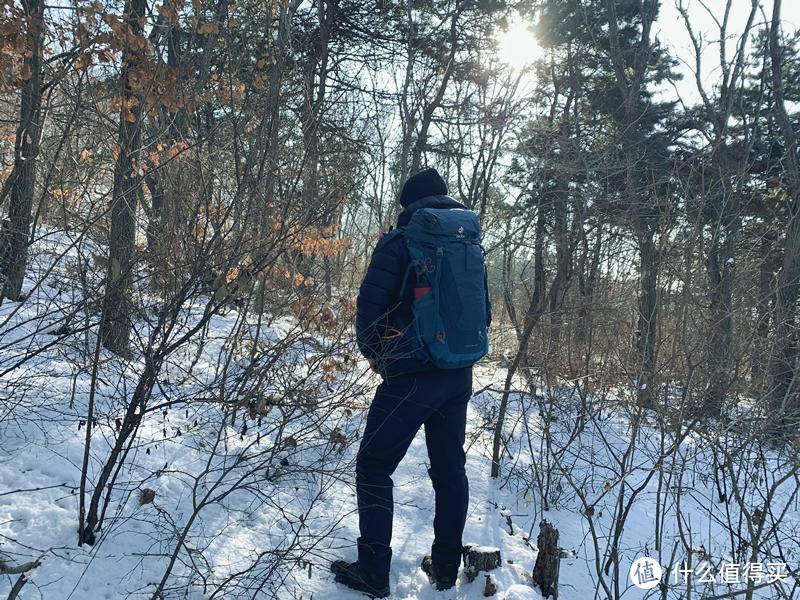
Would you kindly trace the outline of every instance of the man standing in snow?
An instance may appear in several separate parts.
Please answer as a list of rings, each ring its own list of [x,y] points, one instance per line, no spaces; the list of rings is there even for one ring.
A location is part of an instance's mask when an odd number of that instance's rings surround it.
[[[356,477],[360,532],[357,562],[335,561],[331,567],[337,582],[375,597],[388,597],[393,509],[392,475],[420,427],[424,426],[430,464],[429,473],[435,493],[434,539],[431,554],[422,565],[439,591],[454,586],[461,561],[462,537],[469,500],[464,448],[467,404],[472,392],[472,364],[489,349],[486,338],[490,312],[479,229],[475,215],[449,196],[446,184],[436,170],[429,167],[405,181],[399,200],[403,208],[394,230],[382,237],[375,249],[358,295],[356,327],[359,349],[382,378],[371,405],[357,459]],[[428,321],[434,329],[430,335],[426,331]]]

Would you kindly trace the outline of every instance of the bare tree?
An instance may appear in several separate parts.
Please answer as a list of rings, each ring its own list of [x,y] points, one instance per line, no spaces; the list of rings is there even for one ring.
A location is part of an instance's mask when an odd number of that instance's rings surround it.
[[[143,34],[147,5],[146,0],[128,0],[125,5],[122,22],[124,29],[121,70],[119,80],[119,105],[118,156],[115,164],[111,211],[111,221],[106,290],[100,334],[104,346],[118,354],[125,354],[129,351],[132,311],[129,296],[133,279],[133,275],[137,214],[141,192],[141,144],[144,101],[141,86],[146,65],[145,53],[147,48],[147,41]]]
[[[800,289],[800,167],[797,156],[797,139],[786,110],[783,87],[783,50],[781,40],[781,0],[774,1],[769,35],[769,47],[772,79],[773,111],[785,147],[786,189],[791,214],[786,228],[784,258],[778,274],[773,315],[774,324],[773,343],[770,365],[772,406],[784,416],[786,426],[791,428],[797,407],[797,391],[794,387],[796,360],[796,338],[793,331],[796,312],[796,303]]]
[[[10,189],[10,201],[8,219],[4,221],[0,235],[1,242],[0,265],[4,279],[0,300],[6,298],[17,302],[21,295],[27,262],[28,250],[31,234],[33,204],[36,180],[36,169],[41,137],[42,102],[42,62],[44,30],[44,2],[40,0],[26,0],[22,2],[26,32],[26,45],[21,76],[24,82],[22,87],[20,117],[15,137],[13,170],[4,187],[3,196]]]

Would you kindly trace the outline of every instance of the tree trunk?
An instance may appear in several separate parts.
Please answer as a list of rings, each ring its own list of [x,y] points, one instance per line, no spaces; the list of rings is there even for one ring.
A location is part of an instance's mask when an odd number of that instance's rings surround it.
[[[751,377],[753,390],[762,390],[767,381],[768,369],[768,359],[770,347],[770,317],[773,306],[775,283],[775,275],[779,268],[779,257],[776,251],[776,235],[772,229],[767,229],[761,236],[759,247],[759,269],[756,310],[755,338],[754,342],[755,350],[751,359]]]
[[[713,103],[704,89],[699,69],[696,75],[697,87],[715,132],[712,148],[712,165],[717,175],[714,179],[721,191],[712,193],[712,207],[713,213],[711,240],[706,260],[709,283],[709,333],[706,339],[705,355],[708,366],[708,379],[704,395],[701,416],[720,416],[731,383],[733,356],[733,333],[734,327],[733,298],[736,263],[736,244],[741,224],[740,208],[747,159],[736,159],[730,151],[729,124],[746,62],[745,43],[738,46],[732,71],[724,43],[720,48],[720,63],[722,77],[717,100]],[[701,53],[701,44],[694,34],[688,13],[681,8],[682,13],[699,61]],[[754,1],[741,39],[747,39],[758,8],[758,3]],[[728,36],[728,18],[718,22],[720,40]],[[732,0],[726,1],[725,15],[731,9]],[[731,185],[731,176],[735,173],[737,183]],[[735,153],[747,157],[748,152]]]
[[[0,300],[8,298],[15,302],[20,299],[26,269],[28,246],[30,241],[33,199],[36,176],[36,160],[39,149],[41,126],[41,70],[44,4],[43,0],[22,0],[28,29],[27,48],[29,55],[24,58],[25,69],[30,73],[21,90],[21,116],[15,139],[15,152],[14,167],[11,174],[10,201],[8,220],[3,224],[2,273],[4,278]]]
[[[515,374],[521,367],[531,389],[533,384],[527,371],[530,338],[546,307],[555,307],[560,309],[560,305],[556,301],[560,296],[571,275],[572,257],[572,246],[566,227],[557,233],[556,245],[559,249],[557,255],[556,272],[547,293],[544,266],[544,253],[546,229],[545,209],[539,205],[537,218],[535,238],[534,290],[521,327],[515,323],[515,328],[518,332],[518,350],[507,372],[494,432],[491,473],[491,477],[496,478],[500,476],[500,460],[502,441],[502,432],[512,385]],[[573,234],[578,222],[573,221]]]
[[[509,366],[499,407],[497,420],[493,437],[493,443],[491,477],[496,479],[500,474],[500,458],[502,443],[502,433],[514,376],[527,355],[527,351],[531,335],[543,311],[545,299],[544,249],[546,229],[545,209],[540,205],[538,209],[535,237],[534,289],[521,327],[515,323],[515,329],[520,332],[518,336],[518,348],[511,365]]]
[[[116,439],[109,456],[100,472],[91,497],[84,527],[79,533],[79,544],[93,545],[96,539],[95,532],[102,527],[103,515],[106,511],[100,512],[101,503],[105,494],[104,504],[108,506],[113,488],[113,474],[119,463],[124,462],[124,457],[127,452],[126,445],[139,427],[146,408],[147,402],[154,386],[161,364],[161,358],[153,359],[147,357],[145,361],[145,367],[131,398],[120,426]]]
[[[188,160],[177,164],[171,160],[168,164],[151,168],[145,177],[145,183],[150,193],[151,202],[149,210],[146,233],[148,253],[155,273],[154,285],[164,288],[175,279],[170,275],[177,266],[175,262],[166,261],[164,257],[174,257],[174,243],[184,239],[188,226],[183,220],[179,197],[192,187],[192,165]],[[154,119],[151,137],[164,143],[165,147],[170,148],[187,136],[188,114],[185,108],[181,107],[173,113],[162,108],[160,119]],[[181,44],[182,32],[179,23],[170,21],[164,40],[167,51],[167,67],[181,73],[185,72]],[[216,17],[220,16],[226,5],[220,1],[216,10]],[[178,10],[172,0],[165,0],[164,6]],[[199,79],[194,83],[198,88],[205,83]],[[150,34],[152,39],[158,28],[154,28]],[[207,45],[213,33],[204,40]]]
[[[655,379],[655,353],[657,326],[657,283],[659,264],[659,252],[654,241],[652,233],[645,227],[637,233],[640,258],[640,278],[639,311],[637,322],[636,343],[637,357],[640,361],[637,374],[638,392],[638,401],[641,406],[650,407],[654,406],[656,398]]]
[[[434,114],[441,104],[455,69],[455,59],[458,47],[459,18],[464,8],[457,3],[450,20],[449,33],[449,52],[443,57],[434,76],[442,75],[432,99],[415,98],[410,102],[410,92],[415,75],[415,47],[410,38],[407,48],[407,60],[404,81],[400,96],[399,107],[403,133],[397,165],[397,194],[407,177],[417,172],[422,165],[423,154],[428,145],[428,137]],[[411,13],[412,3],[407,4],[407,21],[410,31],[415,27]],[[395,208],[396,214],[402,209],[398,204]],[[419,131],[413,139],[418,125]]]
[[[554,229],[553,234],[555,239],[556,253],[556,265],[564,267],[568,264],[569,244],[567,233],[567,197],[568,191],[566,183],[559,178],[558,189],[555,194],[553,206],[554,222]],[[563,292],[561,284],[566,281],[566,272],[563,276],[554,278],[553,283],[558,288],[552,290],[548,298],[549,324],[549,337],[547,351],[548,359],[557,356],[558,350],[562,335],[562,326],[563,316],[561,308]]]
[[[783,426],[790,426],[791,412],[797,405],[797,391],[794,381],[797,351],[797,338],[795,333],[796,303],[798,298],[800,275],[800,168],[798,164],[796,135],[785,108],[782,75],[782,61],[783,51],[780,40],[781,0],[774,0],[770,33],[770,50],[774,103],[774,115],[784,141],[787,182],[790,204],[790,217],[786,235],[784,259],[777,279],[777,288],[775,296],[773,346],[770,363],[771,388],[770,393],[771,403]]]
[[[712,240],[707,258],[707,271],[709,280],[710,312],[710,334],[707,340],[706,355],[709,366],[709,377],[703,400],[703,408],[702,412],[704,416],[719,416],[730,385],[732,361],[733,337],[733,285],[735,274],[735,241],[738,231],[738,201],[735,207],[722,207],[723,217],[712,236]],[[734,201],[723,199],[723,203]],[[736,191],[731,196],[739,196]]]
[[[559,545],[559,531],[547,521],[543,520],[540,524],[540,532],[537,539],[538,552],[532,576],[534,583],[539,587],[544,598],[552,597],[554,600],[558,599],[558,583],[561,552]]]
[[[129,42],[124,52],[120,79],[122,102],[118,135],[119,153],[115,166],[111,213],[111,228],[109,242],[109,259],[103,320],[100,334],[105,347],[118,354],[126,354],[128,350],[132,316],[129,295],[132,282],[132,266],[136,229],[136,216],[141,189],[141,178],[138,173],[138,158],[141,148],[142,103],[140,92],[131,86],[131,77],[138,68],[143,68],[145,60],[144,49],[143,26],[146,10],[146,0],[127,0],[125,8],[125,23],[133,35],[134,47]],[[141,46],[135,42],[142,40]]]
[[[579,277],[578,286],[580,297],[580,304],[578,312],[577,326],[575,332],[576,340],[580,343],[584,343],[589,340],[589,335],[593,321],[593,308],[596,285],[603,243],[602,228],[598,227],[593,245],[590,252],[588,241],[583,233],[583,251],[581,257],[581,264],[578,270]]]
[[[454,62],[458,47],[458,21],[462,10],[457,4],[451,19],[449,35],[450,50],[442,66],[443,74],[434,98],[424,107],[420,121],[420,130],[412,150],[411,159],[410,174],[416,173],[422,165],[422,155],[427,147],[429,131],[434,112],[438,109],[441,104],[454,71]]]
[[[329,36],[335,13],[334,7],[325,0],[315,1],[319,29],[314,41],[314,50],[304,68],[304,98],[302,111],[303,137],[305,150],[301,176],[303,183],[301,201],[303,210],[311,214],[319,212],[319,223],[323,226],[322,236],[333,235],[333,228],[336,211],[329,192],[320,197],[320,175],[321,153],[319,130],[320,130],[320,118],[325,101],[327,89]],[[327,300],[331,300],[333,284],[333,271],[329,255],[325,254],[323,258],[325,293]],[[300,266],[302,272],[306,276],[315,257],[306,258],[309,264]]]
[[[634,347],[637,353],[637,400],[641,406],[653,406],[655,399],[655,354],[657,323],[657,281],[660,257],[654,238],[661,215],[653,209],[653,203],[646,185],[640,181],[640,140],[636,135],[636,124],[642,117],[643,111],[641,93],[642,87],[646,85],[646,74],[649,68],[647,58],[651,50],[651,33],[659,5],[658,0],[651,0],[641,3],[641,33],[635,52],[628,62],[621,46],[616,4],[613,0],[605,0],[608,13],[610,57],[615,72],[616,83],[623,101],[624,111],[622,122],[621,146],[625,159],[625,193],[632,204],[630,211],[633,215],[632,228],[638,243],[640,266],[640,282],[637,323]]]

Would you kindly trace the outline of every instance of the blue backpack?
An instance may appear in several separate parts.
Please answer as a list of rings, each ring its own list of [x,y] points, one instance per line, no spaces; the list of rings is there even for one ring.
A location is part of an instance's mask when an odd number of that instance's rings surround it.
[[[404,237],[411,261],[405,276],[400,295],[404,295],[412,268],[415,273],[412,308],[414,317],[412,346],[415,356],[423,360],[428,360],[440,369],[455,369],[473,365],[488,352],[488,327],[490,320],[490,307],[487,290],[487,277],[478,219],[474,212],[461,209],[423,208],[414,212],[408,225],[403,228]]]

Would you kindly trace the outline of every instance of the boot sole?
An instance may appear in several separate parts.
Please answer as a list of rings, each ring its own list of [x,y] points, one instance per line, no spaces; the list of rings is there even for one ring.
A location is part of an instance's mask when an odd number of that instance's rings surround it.
[[[420,568],[427,576],[431,585],[435,586],[437,591],[444,591],[454,588],[456,582],[444,581],[437,580],[433,575],[432,566],[432,562],[429,555],[426,555],[421,563]]]
[[[336,574],[334,581],[346,587],[351,590],[359,592],[364,594],[371,598],[386,598],[390,596],[390,591],[388,588],[379,590],[367,589],[357,586],[355,587],[342,580],[340,575]]]

